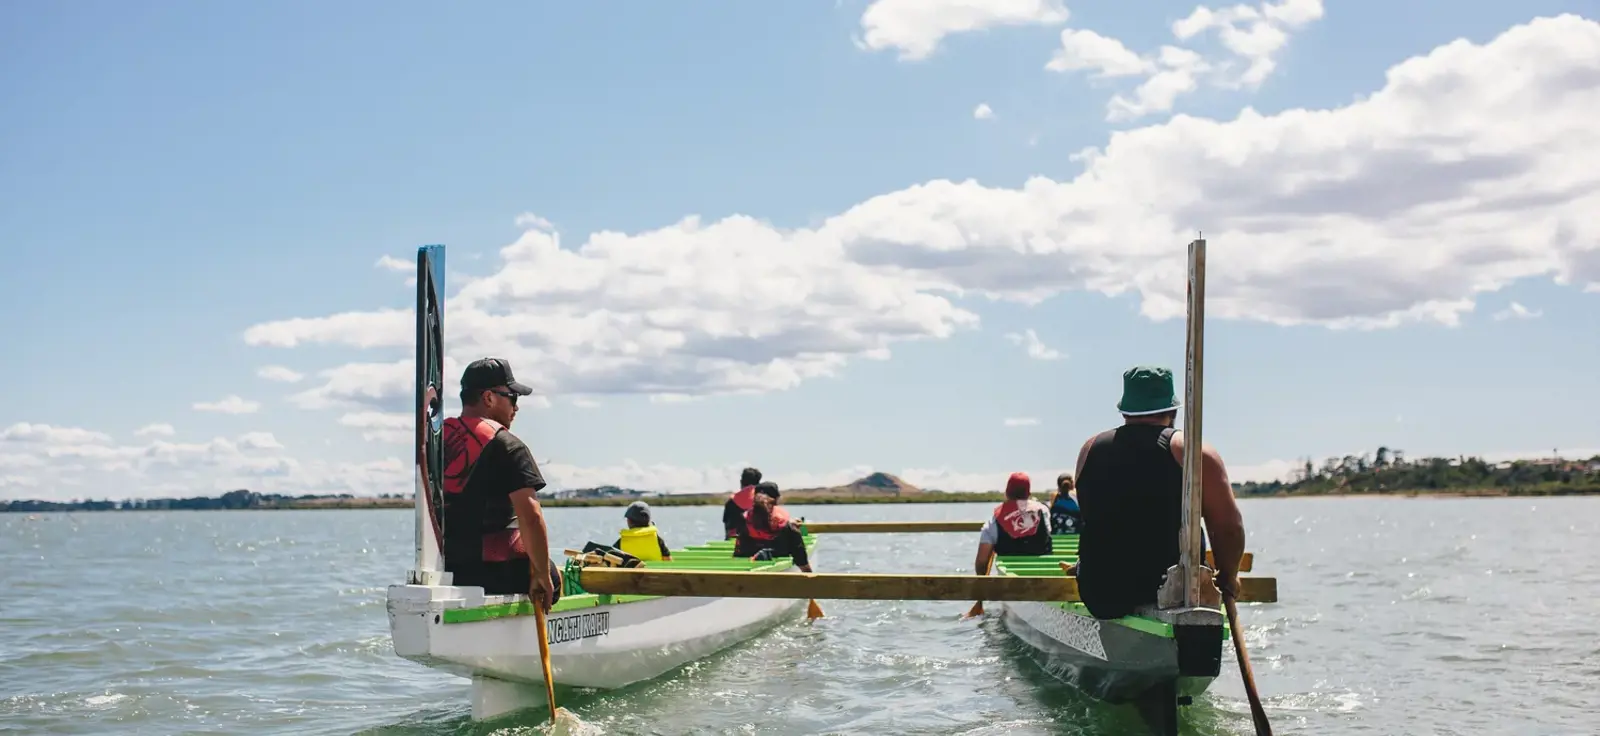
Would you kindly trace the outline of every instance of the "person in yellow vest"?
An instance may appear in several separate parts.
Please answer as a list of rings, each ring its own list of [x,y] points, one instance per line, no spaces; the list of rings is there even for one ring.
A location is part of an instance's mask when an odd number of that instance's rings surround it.
[[[628,528],[621,530],[619,540],[612,546],[643,561],[671,561],[670,550],[651,521],[651,509],[644,501],[635,501],[625,511]]]

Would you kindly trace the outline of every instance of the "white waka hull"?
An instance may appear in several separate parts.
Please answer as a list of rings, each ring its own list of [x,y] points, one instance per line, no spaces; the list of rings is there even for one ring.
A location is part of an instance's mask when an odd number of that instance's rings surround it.
[[[613,689],[653,678],[750,638],[796,615],[804,600],[683,597],[662,597],[553,611],[548,618],[552,673],[558,685],[604,689]],[[397,656],[473,680],[473,719],[484,719],[545,703],[536,620],[523,595],[484,596],[480,587],[393,585],[388,588],[388,609],[393,643]]]

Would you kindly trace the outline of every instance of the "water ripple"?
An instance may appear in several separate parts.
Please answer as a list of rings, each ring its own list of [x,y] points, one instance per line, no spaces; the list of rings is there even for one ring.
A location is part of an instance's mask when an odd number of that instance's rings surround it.
[[[0,518],[0,565],[11,593],[0,630],[0,724],[29,733],[240,733],[506,736],[547,733],[539,710],[483,724],[471,723],[467,682],[395,658],[388,636],[384,586],[403,578],[411,557],[411,514],[404,511],[316,511],[8,515]],[[1298,499],[1244,501],[1258,574],[1278,576],[1283,603],[1241,607],[1258,680],[1277,734],[1596,733],[1592,695],[1600,686],[1600,609],[1594,604],[1600,573],[1582,553],[1600,531],[1600,499],[1508,500]],[[588,734],[1138,734],[1133,711],[1093,702],[1048,676],[995,618],[958,622],[967,603],[822,601],[828,617],[811,624],[798,620],[659,679],[614,692],[561,690],[562,703],[582,718]],[[972,535],[845,535],[827,540],[821,570],[961,572],[972,558]],[[1250,734],[1249,708],[1228,648],[1218,682],[1189,709],[1185,734]],[[981,506],[831,507],[796,510],[829,519],[958,519],[983,514]],[[562,545],[614,537],[616,509],[557,509],[549,521]],[[669,541],[708,538],[718,533],[717,509],[666,508],[656,512]]]

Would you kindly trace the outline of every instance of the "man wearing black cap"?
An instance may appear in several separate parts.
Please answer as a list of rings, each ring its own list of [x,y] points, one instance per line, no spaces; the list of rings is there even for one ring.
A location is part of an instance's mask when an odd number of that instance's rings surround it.
[[[528,447],[509,430],[517,413],[518,398],[532,394],[532,389],[516,381],[507,360],[487,357],[469,364],[461,377],[462,413],[443,422],[444,552],[445,569],[452,573],[455,586],[481,586],[486,594],[528,594],[531,601],[542,603],[548,609],[560,597],[560,573],[550,565],[547,527],[535,494],[547,485]]]

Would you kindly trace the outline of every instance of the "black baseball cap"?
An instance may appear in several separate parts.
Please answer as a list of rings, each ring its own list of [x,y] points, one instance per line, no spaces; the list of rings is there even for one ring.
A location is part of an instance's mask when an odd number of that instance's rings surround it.
[[[461,386],[464,391],[483,390],[503,385],[516,394],[526,396],[534,392],[531,388],[516,381],[508,361],[498,358],[485,358],[473,362],[467,366],[462,375]]]

